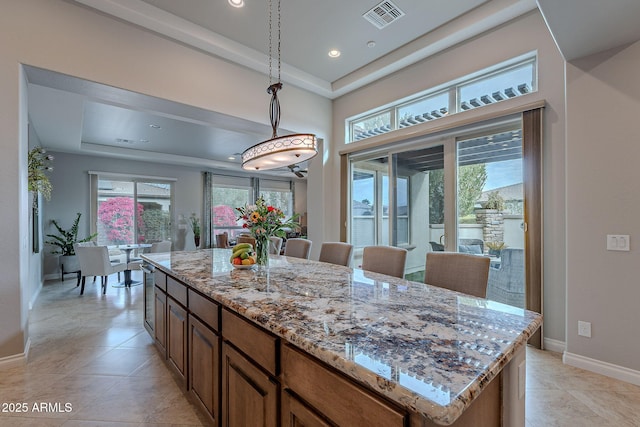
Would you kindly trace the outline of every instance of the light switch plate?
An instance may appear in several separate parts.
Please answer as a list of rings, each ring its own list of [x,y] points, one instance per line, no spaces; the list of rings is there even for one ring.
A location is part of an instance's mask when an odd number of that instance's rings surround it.
[[[607,250],[620,251],[629,251],[630,245],[630,235],[607,235]]]

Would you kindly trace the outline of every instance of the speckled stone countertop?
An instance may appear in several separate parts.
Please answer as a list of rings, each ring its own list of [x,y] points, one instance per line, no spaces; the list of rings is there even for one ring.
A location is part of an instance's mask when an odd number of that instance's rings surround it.
[[[235,270],[229,263],[230,249],[206,249],[197,251],[142,255],[160,269],[356,380],[405,407],[443,425],[452,424],[492,379],[498,374],[541,324],[542,316],[536,313],[435,287],[351,268],[281,256],[271,256],[268,274],[253,270]]]

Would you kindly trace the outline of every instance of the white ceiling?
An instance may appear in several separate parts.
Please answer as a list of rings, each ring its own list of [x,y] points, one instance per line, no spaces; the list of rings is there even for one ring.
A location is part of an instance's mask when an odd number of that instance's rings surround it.
[[[330,98],[339,96],[531,10],[536,7],[535,0],[391,0],[406,14],[380,31],[361,16],[378,3],[374,0],[282,0],[282,81]],[[229,158],[272,134],[270,126],[130,92],[27,66],[30,121],[43,146],[55,151],[141,159],[166,163],[240,170],[239,155],[235,161]],[[264,0],[245,0],[245,8],[231,8],[225,0],[75,0],[76,2],[263,73],[268,73],[268,2]],[[593,0],[537,0],[561,52],[570,59],[640,39],[638,21],[640,4],[639,0],[610,0],[601,6]],[[341,49],[342,55],[336,59],[328,58],[327,51],[333,48]],[[294,176],[288,171],[275,171],[284,176]],[[373,48],[366,47],[369,41],[376,42]],[[616,22],[609,16],[621,16]],[[148,125],[158,125],[162,129],[154,129]]]

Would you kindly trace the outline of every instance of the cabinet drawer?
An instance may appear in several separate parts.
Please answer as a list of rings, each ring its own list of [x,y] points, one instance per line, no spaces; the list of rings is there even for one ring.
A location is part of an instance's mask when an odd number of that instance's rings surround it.
[[[204,322],[208,327],[217,332],[219,329],[218,319],[219,313],[219,308],[218,304],[189,289],[188,293],[189,297],[189,310]]]
[[[154,277],[154,281],[155,285],[161,289],[166,292],[167,276],[165,273],[157,269],[153,272]]]
[[[255,361],[259,365],[273,375],[277,375],[277,362],[278,338],[274,336],[245,320],[227,310],[222,310],[222,332],[223,338],[231,343]]]
[[[187,306],[187,287],[173,278],[167,275],[167,293],[175,300],[181,304],[185,307]]]
[[[378,425],[383,426],[404,426],[406,417],[405,413],[391,406],[381,399],[366,391],[351,381],[332,371],[287,345],[283,345],[281,361],[284,387],[290,389],[337,425],[364,426]]]

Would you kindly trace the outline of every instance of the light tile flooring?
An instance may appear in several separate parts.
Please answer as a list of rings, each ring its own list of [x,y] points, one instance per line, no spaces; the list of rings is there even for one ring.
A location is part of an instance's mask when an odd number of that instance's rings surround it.
[[[55,281],[46,283],[30,315],[31,351],[27,365],[0,369],[0,404],[26,402],[27,413],[4,412],[0,406],[0,426],[63,426],[68,427],[101,426],[193,426],[206,425],[206,421],[187,398],[159,356],[142,324],[143,290],[140,285],[129,290],[109,287],[105,297],[100,293],[98,284],[88,284],[82,297],[72,278],[63,282]],[[526,427],[572,426],[640,426],[640,387],[563,365],[559,354],[531,349],[527,351],[527,376]],[[54,411],[34,411],[33,404],[51,406]],[[64,411],[67,403],[71,405],[70,411]],[[115,283],[115,275],[109,279]]]

